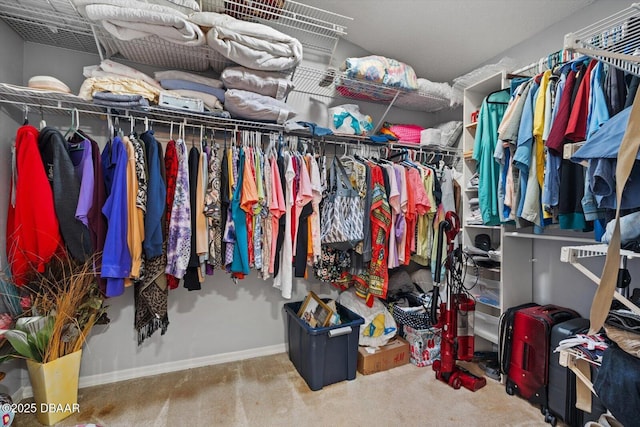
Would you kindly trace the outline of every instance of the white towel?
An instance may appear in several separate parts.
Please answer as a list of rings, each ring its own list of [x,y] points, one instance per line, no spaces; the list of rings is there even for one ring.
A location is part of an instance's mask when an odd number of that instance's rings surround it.
[[[170,42],[191,46],[197,46],[205,44],[204,34],[198,26],[188,21],[186,15],[173,8],[134,0],[73,0],[81,13],[92,21],[100,22],[106,31],[119,40],[134,40],[155,35]]]
[[[297,39],[280,32],[268,26],[262,24],[238,20],[228,15],[211,12],[200,12],[189,15],[189,20],[202,27],[210,28],[206,37],[209,46],[227,58],[250,69],[276,71],[289,69],[298,65],[302,59],[303,52],[302,45]]]

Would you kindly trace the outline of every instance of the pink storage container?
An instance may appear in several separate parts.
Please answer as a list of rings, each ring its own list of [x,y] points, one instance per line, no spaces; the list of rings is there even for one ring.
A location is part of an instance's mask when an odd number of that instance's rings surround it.
[[[395,134],[398,138],[400,142],[404,142],[420,144],[421,132],[426,128],[413,124],[394,124],[389,127],[389,130]]]

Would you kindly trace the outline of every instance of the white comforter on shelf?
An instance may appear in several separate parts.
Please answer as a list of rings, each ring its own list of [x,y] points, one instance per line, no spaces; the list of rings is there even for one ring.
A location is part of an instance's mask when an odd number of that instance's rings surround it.
[[[210,28],[206,36],[207,44],[223,56],[239,64],[251,69],[276,71],[289,69],[298,65],[302,59],[303,51],[301,43],[296,39],[265,25],[236,19],[228,15],[211,12],[199,12],[189,15],[190,21],[204,28]]]
[[[188,20],[186,15],[174,8],[170,7],[133,0],[73,0],[80,13],[86,16],[89,20],[101,23],[104,29],[117,39],[126,41],[144,38],[155,35],[170,42],[190,46],[200,46],[206,43],[204,34],[198,26]]]

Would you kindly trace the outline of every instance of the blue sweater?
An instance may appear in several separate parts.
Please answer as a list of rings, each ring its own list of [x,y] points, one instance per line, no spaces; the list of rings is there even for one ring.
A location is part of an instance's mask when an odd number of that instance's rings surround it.
[[[128,159],[125,147],[120,137],[114,137],[111,148],[111,160],[115,165],[112,184],[112,190],[103,207],[102,211],[108,222],[108,228],[103,253],[101,277],[107,279],[106,297],[112,297],[120,295],[124,292],[124,279],[130,276],[132,260],[127,241],[127,181],[126,172]]]
[[[162,178],[160,168],[160,156],[158,150],[158,146],[152,129],[141,134],[141,138],[145,145],[148,172],[146,213],[144,220],[144,225],[145,239],[143,243],[144,252],[147,259],[153,258],[161,255],[163,248],[163,241],[162,218],[166,203],[166,186]]]

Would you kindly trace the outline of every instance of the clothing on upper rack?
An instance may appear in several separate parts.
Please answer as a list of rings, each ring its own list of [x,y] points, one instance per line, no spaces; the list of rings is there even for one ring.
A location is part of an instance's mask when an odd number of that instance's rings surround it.
[[[26,284],[29,273],[32,269],[43,272],[45,266],[59,250],[62,244],[54,203],[53,191],[44,168],[38,146],[38,130],[30,125],[24,125],[18,129],[12,153],[12,168],[10,197],[7,217],[6,240],[6,252],[14,282],[19,286]]]
[[[534,232],[540,232],[550,223],[559,223],[560,228],[587,231],[595,228],[598,236],[603,230],[606,209],[611,209],[613,173],[614,165],[607,159],[595,158],[600,151],[617,152],[613,141],[623,125],[624,117],[620,105],[630,92],[624,77],[612,67],[594,60],[579,58],[552,71],[548,70],[514,87],[513,92],[498,127],[497,135],[488,142],[500,173],[494,173],[494,165],[486,165],[477,157],[481,192],[479,198],[484,224],[493,225],[500,223],[515,222],[516,227],[534,226]],[[572,159],[563,159],[564,146],[569,143],[585,141],[584,147],[578,150]],[[484,148],[482,136],[484,131],[480,122],[476,135],[475,153]],[[576,163],[581,160],[589,160],[589,167],[585,169]],[[483,171],[486,178],[492,177],[487,188],[482,190],[487,181],[482,179]]]
[[[493,160],[493,155],[497,141],[496,137],[499,125],[506,110],[510,96],[508,90],[502,90],[488,95],[481,105],[476,132],[476,139],[474,145],[473,157],[478,163],[479,184],[478,185],[479,197],[482,202],[480,206],[483,222],[488,225],[499,225],[499,216],[497,206],[497,185],[500,172],[499,167]]]
[[[74,147],[69,147],[63,135],[56,129],[46,126],[39,134],[38,143],[42,160],[50,183],[52,188],[56,213],[64,243],[71,256],[79,262],[83,262],[93,253],[91,240],[86,220],[86,214],[92,198],[93,188],[84,188],[82,214],[84,221],[77,218],[76,214],[80,198],[82,182],[93,181],[91,158],[91,145],[83,143]],[[81,155],[71,157],[72,150]],[[83,180],[86,172],[87,181]],[[87,165],[87,170],[82,166]]]

